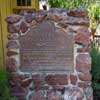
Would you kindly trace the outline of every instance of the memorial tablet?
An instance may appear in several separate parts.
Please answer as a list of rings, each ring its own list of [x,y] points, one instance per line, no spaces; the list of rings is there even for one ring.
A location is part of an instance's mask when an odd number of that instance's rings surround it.
[[[27,71],[73,71],[73,67],[74,63],[73,59],[74,59],[73,55],[74,49],[73,51],[74,42],[73,35],[70,34],[70,36],[67,32],[61,31],[62,30],[56,28],[53,22],[49,21],[45,21],[41,23],[34,28],[30,28],[32,29],[25,35],[21,35],[19,40],[20,46],[20,65],[22,70]]]

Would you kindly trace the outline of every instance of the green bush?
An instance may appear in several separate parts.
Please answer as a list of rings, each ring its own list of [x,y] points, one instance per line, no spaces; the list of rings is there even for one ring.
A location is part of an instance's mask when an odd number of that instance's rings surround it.
[[[66,9],[75,8],[88,8],[88,6],[92,3],[96,2],[96,0],[48,0],[48,2],[51,7],[62,8],[68,8]]]
[[[8,81],[8,77],[6,76],[8,76],[5,70],[0,70],[0,100],[17,100],[15,98],[10,96],[10,93]]]
[[[93,31],[95,28],[95,31],[98,24],[100,21],[100,5],[97,1],[96,3],[89,6],[88,8],[89,14],[90,23],[90,27]]]
[[[95,89],[100,90],[100,53],[99,49],[96,45],[95,43],[91,46],[93,46],[90,54],[91,54],[92,62],[92,72],[91,70],[92,76],[92,83],[93,89]]]

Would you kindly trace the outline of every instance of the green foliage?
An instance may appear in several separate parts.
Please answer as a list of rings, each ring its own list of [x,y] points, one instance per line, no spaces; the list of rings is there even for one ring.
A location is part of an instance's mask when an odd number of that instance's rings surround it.
[[[96,45],[95,43],[91,46],[93,46],[90,54],[91,54],[92,62],[92,72],[91,70],[92,74],[92,79],[93,77],[92,81],[92,85],[94,89],[96,89],[100,90],[100,53],[99,49]]]
[[[6,71],[2,70],[0,70],[0,100],[17,100],[15,98],[11,97],[10,96],[10,91],[8,85],[8,80]]]
[[[100,21],[100,5],[97,1],[96,3],[89,6],[88,8],[90,21],[90,28],[92,29],[96,29],[97,26]]]
[[[68,8],[66,9],[75,8],[88,8],[88,7],[90,4],[95,2],[97,0],[48,0],[48,2],[51,7],[62,8]]]

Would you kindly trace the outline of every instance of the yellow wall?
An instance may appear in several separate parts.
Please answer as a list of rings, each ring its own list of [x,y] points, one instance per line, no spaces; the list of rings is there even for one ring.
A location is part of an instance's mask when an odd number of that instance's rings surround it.
[[[1,39],[0,44],[0,66],[1,64],[0,68],[5,68],[6,58],[6,51],[7,37],[7,25],[5,21],[5,18],[11,14],[10,10],[11,12],[11,10],[8,4],[10,4],[10,0],[0,0],[0,16],[1,14],[0,23],[1,21],[0,26],[0,30],[1,28],[0,35],[0,41]]]
[[[30,0],[32,1],[32,5],[30,6],[24,7],[26,6],[17,6],[17,0],[11,0],[11,9],[34,9],[38,10],[39,8],[39,0]]]
[[[6,17],[11,15],[13,13],[13,9],[17,8],[18,9],[23,9],[23,7],[20,7],[20,8],[16,6],[16,0],[0,0],[0,69],[5,68],[6,60],[6,51],[7,53],[6,45],[8,41],[7,38],[8,31],[7,33],[7,25],[5,21],[5,19]],[[38,0],[32,0],[32,7],[25,7],[28,8],[36,8],[38,10],[39,9]]]

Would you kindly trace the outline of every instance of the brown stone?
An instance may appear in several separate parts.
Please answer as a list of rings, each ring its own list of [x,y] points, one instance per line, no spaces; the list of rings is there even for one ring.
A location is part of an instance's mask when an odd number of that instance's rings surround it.
[[[18,49],[19,47],[18,43],[15,41],[9,41],[6,47],[9,49]]]
[[[86,46],[83,48],[79,48],[78,47],[77,52],[81,53],[82,52],[91,52],[91,47],[90,46]]]
[[[59,22],[57,25],[63,28],[67,28],[68,26],[69,25],[64,22]]]
[[[16,60],[12,58],[8,58],[10,59],[7,59],[6,68],[7,66],[7,71],[12,72],[16,72],[18,67]]]
[[[58,22],[62,20],[62,16],[58,14],[53,14],[55,15],[51,14],[47,16],[47,19],[52,20],[56,22]]]
[[[20,25],[20,29],[22,33],[25,33],[28,29],[29,28],[27,24],[24,22],[23,21]]]
[[[28,87],[31,83],[32,79],[24,79],[26,80],[21,80],[20,84],[21,84],[22,87]]]
[[[90,73],[82,73],[84,74],[79,74],[79,79],[82,81],[91,81],[92,78]]]
[[[89,87],[91,84],[88,82],[80,82],[79,81],[78,86],[83,89]]]
[[[54,85],[52,86],[54,90],[58,90],[61,91],[66,87],[63,85]]]
[[[81,44],[85,45],[89,45],[90,43],[90,34],[89,29],[85,27],[86,28],[81,28],[75,31],[78,33],[75,35],[75,42]]]
[[[70,86],[72,87],[70,87],[69,85],[67,88],[66,86],[63,96],[63,100],[83,100],[83,96],[84,97],[82,92],[81,91],[79,87]]]
[[[13,79],[12,80],[10,77],[9,82],[10,87],[14,87],[18,85],[19,83],[20,82]]]
[[[79,54],[76,59],[76,67],[77,71],[85,73],[89,72],[91,69],[91,56],[90,58],[89,54]]]
[[[9,78],[13,79],[11,80],[20,81],[18,82],[23,81],[31,78],[28,78],[31,76],[28,74],[21,74],[15,73],[10,75],[12,76]]]
[[[7,29],[9,33],[18,33],[20,29],[19,25],[8,24]]]
[[[59,75],[48,75],[46,78],[47,83],[51,85],[67,85],[68,83],[68,79],[67,75],[61,75],[57,74]]]
[[[61,100],[61,95],[60,95],[56,92],[52,90],[53,91],[48,91],[47,96],[47,100]]]
[[[30,82],[31,84],[31,79],[29,78],[29,74],[22,74],[14,73],[10,75],[9,80],[10,86],[15,87],[13,86],[20,85],[21,87],[25,87],[29,86]]]
[[[27,14],[25,17],[25,19],[27,23],[31,23],[34,18],[33,16],[32,18],[32,14]]]
[[[46,17],[43,13],[43,15],[41,14],[37,14],[35,17],[36,22],[42,22],[45,18]]]
[[[66,20],[68,18],[67,14],[67,10],[66,9],[62,9],[56,8],[57,9],[53,8],[49,8],[51,9],[47,12],[47,19],[54,20],[52,21],[58,22],[64,20]]]
[[[34,9],[28,9],[30,10],[26,9],[28,10],[24,9],[26,10],[21,10],[19,14],[23,16],[27,14],[37,13],[36,12],[36,10]]]
[[[11,16],[6,18],[6,21],[10,24],[16,23],[20,21],[22,17],[19,15],[13,15]]]
[[[7,37],[9,40],[17,40],[19,37],[20,36],[16,33],[12,33],[14,34],[8,34]]]
[[[77,75],[70,75],[71,84],[77,85],[76,84],[78,79],[77,80]]]
[[[33,93],[29,96],[29,100],[46,100],[46,98],[45,98],[43,93],[38,91],[38,92]]]
[[[52,13],[56,14],[54,13],[59,13],[59,14],[64,12],[67,13],[67,9],[55,8],[51,8],[47,11],[51,13]]]
[[[43,85],[45,82],[45,77],[41,75],[37,74],[38,75],[32,75],[32,79],[35,85]]]
[[[19,86],[15,86],[17,87],[13,87],[12,86],[11,91],[12,96],[20,97],[21,95],[22,97],[26,96],[27,92],[26,90]]]
[[[13,56],[19,54],[17,52],[13,51],[7,51],[7,55],[8,57]]]
[[[35,84],[34,86],[34,90],[49,90],[49,86],[39,85],[41,84]]]
[[[74,8],[76,9],[71,9],[68,13],[69,16],[78,17],[88,17],[88,11],[86,9],[80,8],[81,9],[77,8]]]
[[[89,20],[86,18],[77,18],[69,17],[69,19],[67,19],[66,24],[75,25],[85,26],[89,26]]]

